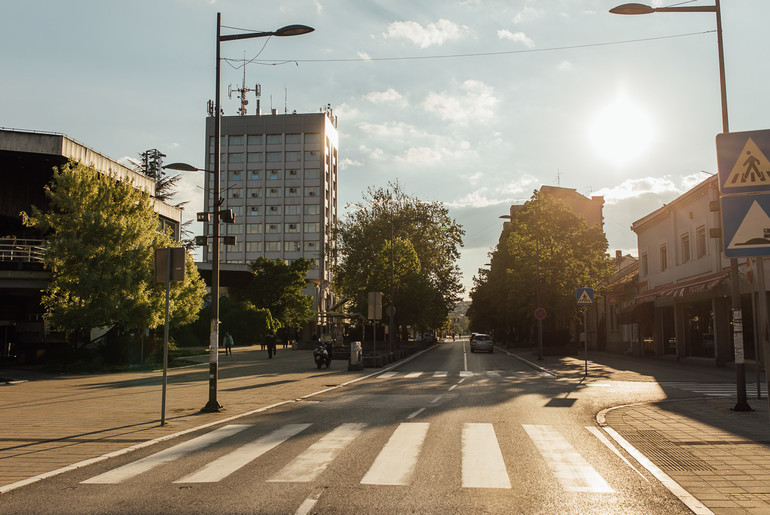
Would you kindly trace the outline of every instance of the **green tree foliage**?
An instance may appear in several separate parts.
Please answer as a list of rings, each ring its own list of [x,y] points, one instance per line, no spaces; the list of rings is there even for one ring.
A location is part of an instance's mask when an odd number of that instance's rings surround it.
[[[456,263],[462,243],[463,230],[448,214],[448,210],[441,202],[426,202],[407,195],[398,182],[392,182],[385,188],[369,188],[361,201],[350,206],[350,214],[335,227],[335,244],[326,250],[332,254],[334,264],[334,289],[339,295],[354,299],[356,312],[366,313],[366,291],[383,291],[383,305],[396,305],[396,323],[401,326],[414,325],[421,329],[435,328],[440,326],[456,303],[462,290],[459,268]],[[393,240],[393,299],[390,294],[391,248],[391,236]]]
[[[220,336],[223,337],[225,331],[229,331],[237,345],[249,345],[261,343],[266,335],[277,331],[280,326],[279,322],[273,318],[269,309],[256,307],[253,303],[247,300],[238,301],[223,297],[220,301],[220,315],[221,323]]]
[[[48,248],[44,262],[51,273],[51,280],[43,296],[44,308],[53,325],[64,330],[74,341],[87,342],[89,329],[96,327],[154,328],[163,323],[165,304],[165,286],[154,281],[154,249],[179,245],[170,238],[157,232],[158,222],[149,195],[124,182],[78,163],[68,163],[54,173],[51,183],[45,188],[50,207],[46,213],[33,206],[31,213],[21,213],[25,225],[45,232]],[[205,294],[205,286],[189,254],[184,282],[172,283],[170,303],[173,325],[187,324],[195,320]]]
[[[288,265],[281,260],[272,260],[261,257],[252,263],[253,279],[243,295],[257,308],[267,309],[280,326],[290,328],[300,328],[313,316],[312,298],[302,293],[306,283],[306,276],[309,270],[316,265],[314,261],[302,258],[294,261]]]
[[[571,323],[577,320],[579,312],[575,299],[576,288],[595,286],[612,274],[611,262],[607,256],[607,241],[600,227],[587,225],[583,218],[577,215],[560,200],[535,192],[532,198],[516,213],[495,250],[491,254],[490,270],[480,270],[471,293],[472,302],[468,315],[471,320],[471,328],[480,331],[495,330],[499,339],[503,336],[521,341],[531,336],[531,328],[535,326],[534,311],[537,307],[544,307],[549,315],[543,329],[552,337],[551,342],[565,335]]]

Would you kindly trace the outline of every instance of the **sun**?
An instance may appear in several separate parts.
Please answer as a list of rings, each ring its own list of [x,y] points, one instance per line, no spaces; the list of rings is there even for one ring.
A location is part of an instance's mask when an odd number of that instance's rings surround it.
[[[652,144],[654,133],[652,119],[643,109],[629,100],[625,94],[620,93],[614,101],[597,112],[590,123],[588,132],[591,143],[595,151],[605,159],[617,165],[625,165],[635,160],[646,152]]]

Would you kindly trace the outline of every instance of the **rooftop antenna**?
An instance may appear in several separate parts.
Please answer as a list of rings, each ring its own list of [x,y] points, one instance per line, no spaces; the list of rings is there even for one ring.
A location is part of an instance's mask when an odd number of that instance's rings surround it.
[[[557,186],[560,187],[560,169],[557,168],[557,177],[556,175],[557,182]]]
[[[232,98],[233,91],[237,92],[240,100],[240,107],[238,110],[238,114],[244,117],[247,113],[248,100],[246,98],[246,94],[249,92],[254,91],[257,99],[257,115],[261,114],[259,105],[261,93],[261,85],[256,83],[255,88],[246,88],[246,65],[247,63],[244,51],[242,86],[233,88],[232,84],[228,86],[228,97]]]
[[[288,89],[285,84],[285,114],[288,114]]]

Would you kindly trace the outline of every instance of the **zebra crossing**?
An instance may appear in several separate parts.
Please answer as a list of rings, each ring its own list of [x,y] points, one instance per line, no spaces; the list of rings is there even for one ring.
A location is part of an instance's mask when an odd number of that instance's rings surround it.
[[[512,489],[512,483],[508,471],[517,458],[504,456],[493,423],[463,423],[461,433],[461,487],[469,488]],[[552,426],[528,424],[521,427],[548,466],[556,480],[566,492],[613,493],[613,489],[559,431]],[[405,422],[397,425],[360,481],[364,485],[399,486],[411,484],[423,447],[431,432],[431,424],[427,422]],[[366,423],[341,423],[321,436],[282,467],[264,480],[268,483],[307,483],[316,480],[342,452],[348,448],[370,428]],[[209,462],[201,468],[180,478],[169,478],[174,484],[219,482],[261,458],[272,464],[274,459],[263,455],[307,431],[313,424],[309,423],[286,424],[238,447]],[[151,470],[200,452],[209,452],[213,446],[255,426],[247,424],[231,424],[82,481],[81,484],[103,485],[124,483]]]
[[[736,385],[733,383],[715,383],[693,382],[686,382],[669,381],[658,383],[663,388],[676,388],[705,395],[711,397],[719,397],[726,398],[737,397]],[[748,395],[756,394],[757,388],[755,383],[746,383],[746,391]],[[766,384],[760,383],[761,392],[762,396],[766,398],[767,394],[767,389]]]
[[[504,377],[503,373],[494,370],[482,371],[473,371],[463,370],[452,374],[448,371],[433,371],[429,372],[421,371],[402,372],[394,371],[384,372],[376,376],[375,379],[387,380],[406,379],[447,378],[451,378],[455,377],[464,378],[478,377],[494,379],[499,379]],[[511,372],[505,372],[505,377],[530,377],[534,376],[551,378],[551,375],[543,372],[521,372],[513,371]]]

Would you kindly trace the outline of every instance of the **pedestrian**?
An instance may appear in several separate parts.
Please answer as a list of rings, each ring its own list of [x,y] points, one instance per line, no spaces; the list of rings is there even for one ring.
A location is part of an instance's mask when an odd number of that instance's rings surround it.
[[[225,331],[224,343],[225,351],[226,355],[232,355],[232,348],[234,344],[233,338],[232,337],[229,332]]]
[[[268,354],[269,359],[272,359],[274,353],[276,355],[276,335],[273,333],[267,335],[266,339],[266,343]]]

